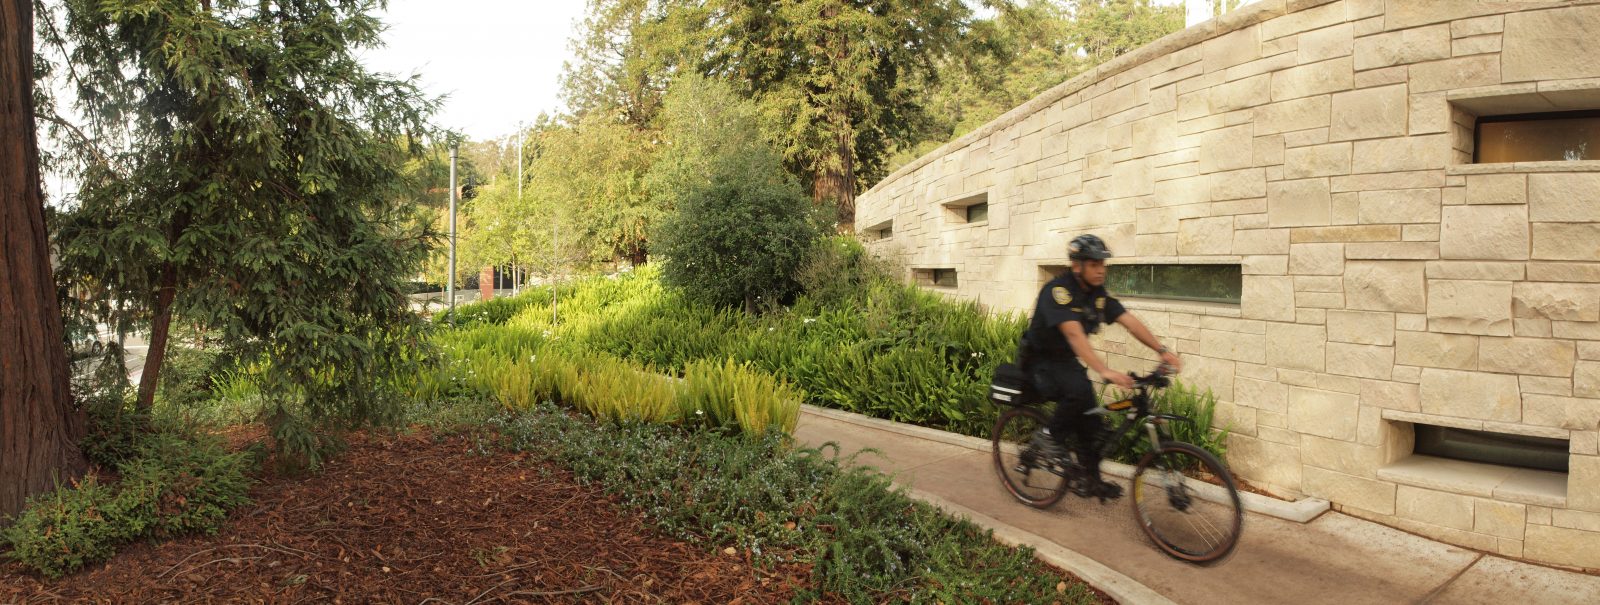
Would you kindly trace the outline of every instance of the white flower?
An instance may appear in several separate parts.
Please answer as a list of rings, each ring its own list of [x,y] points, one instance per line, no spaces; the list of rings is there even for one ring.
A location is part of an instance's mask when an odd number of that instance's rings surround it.
[[[695,413],[697,414],[695,415],[702,415],[704,414],[703,410],[701,410],[697,409]]]
[[[817,320],[814,318],[805,318],[803,321],[804,324],[808,324],[813,323]]]

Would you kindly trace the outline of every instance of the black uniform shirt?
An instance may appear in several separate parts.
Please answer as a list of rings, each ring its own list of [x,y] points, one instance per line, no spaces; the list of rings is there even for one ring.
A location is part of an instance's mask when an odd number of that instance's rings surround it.
[[[1080,321],[1085,335],[1096,334],[1101,324],[1115,321],[1126,311],[1121,303],[1107,293],[1103,286],[1085,289],[1073,273],[1069,270],[1047,283],[1041,290],[1031,319],[1028,337],[1033,351],[1041,357],[1049,359],[1072,359],[1076,356],[1058,326],[1067,321]]]

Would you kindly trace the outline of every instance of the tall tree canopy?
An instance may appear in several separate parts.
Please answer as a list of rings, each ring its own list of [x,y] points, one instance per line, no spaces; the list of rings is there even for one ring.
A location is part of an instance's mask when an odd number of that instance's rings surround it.
[[[567,102],[577,117],[606,114],[637,129],[657,129],[665,92],[678,78],[699,75],[721,79],[756,102],[763,116],[763,134],[781,150],[787,170],[809,189],[815,203],[835,206],[840,224],[852,222],[855,194],[901,164],[979,125],[1085,69],[1182,27],[1182,6],[1156,6],[1149,0],[989,0],[979,3],[951,0],[592,0],[582,34],[574,39],[576,60],[568,64],[564,80]],[[992,8],[992,15],[976,19],[969,5]]]
[[[148,405],[160,373],[170,323],[175,314],[223,331],[242,354],[270,357],[264,386],[279,403],[280,429],[301,413],[319,421],[358,422],[384,415],[383,379],[414,354],[416,318],[408,309],[399,285],[414,274],[433,237],[418,230],[402,168],[418,149],[432,105],[412,83],[370,71],[354,56],[357,49],[377,45],[382,26],[372,15],[381,3],[320,0],[269,3],[231,0],[67,0],[61,30],[43,32],[68,58],[62,69],[89,124],[77,130],[79,202],[63,219],[60,235],[64,276],[81,286],[102,288],[103,298],[124,298],[151,327],[151,347],[140,392],[141,405]]]

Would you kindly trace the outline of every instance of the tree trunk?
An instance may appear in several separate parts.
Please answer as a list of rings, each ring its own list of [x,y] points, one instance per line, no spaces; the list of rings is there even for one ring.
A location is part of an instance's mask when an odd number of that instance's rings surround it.
[[[815,179],[813,193],[814,202],[819,204],[830,203],[836,206],[839,232],[846,233],[853,231],[856,190],[853,157],[853,147],[848,127],[848,115],[838,118],[845,123],[836,126],[839,130],[834,151],[837,156],[837,165],[829,164]]]
[[[154,394],[157,388],[169,338],[171,320],[176,289],[176,268],[169,262],[163,265],[152,317],[151,337],[148,347],[144,368],[141,375],[137,403],[140,410],[148,410],[152,407]]]
[[[33,106],[32,0],[0,0],[0,107],[0,517],[18,514],[28,497],[82,474],[87,464],[75,441],[83,435],[84,421],[72,402],[60,309],[53,280],[40,186]]]
[[[831,202],[836,208],[839,231],[846,234],[853,231],[856,190],[856,178],[854,170],[854,137],[848,101],[843,98],[844,91],[834,89],[829,96],[832,100],[828,105],[828,120],[834,140],[830,158],[824,160],[822,170],[816,176],[813,186],[813,202],[819,205]],[[849,37],[836,26],[825,29],[823,44],[831,49],[832,60],[826,69],[842,70],[849,55]],[[838,16],[840,7],[829,5],[821,12],[825,21],[833,22]],[[834,73],[833,87],[847,87],[839,81],[846,74]]]

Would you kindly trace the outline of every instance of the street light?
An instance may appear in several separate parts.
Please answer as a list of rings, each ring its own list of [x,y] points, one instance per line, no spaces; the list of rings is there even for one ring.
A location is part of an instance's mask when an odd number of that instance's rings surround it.
[[[447,295],[449,299],[449,307],[452,325],[456,324],[454,312],[456,299],[455,293],[457,240],[457,206],[456,176],[458,148],[458,142],[452,139],[449,154],[450,163],[449,196],[450,215],[449,220],[450,242]]]

